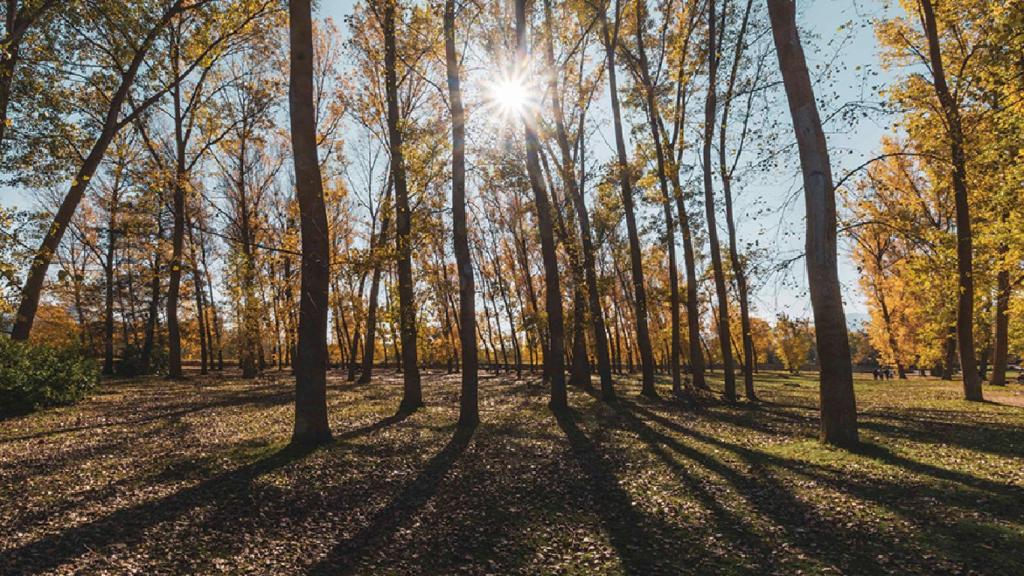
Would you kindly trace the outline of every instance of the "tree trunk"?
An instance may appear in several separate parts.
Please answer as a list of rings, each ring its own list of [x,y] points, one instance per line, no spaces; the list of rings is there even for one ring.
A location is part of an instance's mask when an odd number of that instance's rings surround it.
[[[297,200],[299,205],[302,255],[297,357],[295,365],[296,386],[295,419],[292,442],[299,444],[319,444],[331,440],[326,403],[327,331],[330,252],[330,244],[317,151],[316,124],[313,103],[313,60],[312,23],[310,0],[289,0],[290,70],[289,105]]]
[[[748,0],[736,41],[735,54],[726,91],[720,130],[719,155],[719,166],[725,203],[727,228],[729,236],[729,251],[731,264],[736,283],[740,308],[743,356],[744,394],[747,400],[756,401],[753,377],[753,342],[751,329],[746,271],[738,253],[736,231],[731,184],[734,169],[728,164],[726,151],[728,122],[737,74],[745,44],[745,37],[753,0]],[[741,149],[737,153],[737,162]]]
[[[586,285],[587,300],[599,375],[601,382],[602,397],[607,400],[614,399],[614,387],[612,379],[608,340],[605,328],[604,314],[600,304],[600,293],[597,280],[593,241],[589,217],[581,190],[576,181],[574,161],[570,150],[568,136],[565,126],[564,113],[556,75],[551,73],[549,81],[549,91],[552,96],[551,103],[555,121],[555,134],[561,157],[562,177],[567,194],[575,210],[580,232],[581,248]],[[545,0],[546,43],[546,60],[549,67],[554,68],[553,31],[553,18],[550,0]],[[584,321],[580,317],[577,322]]]
[[[983,397],[980,379],[976,364],[973,329],[974,286],[973,279],[973,246],[963,133],[958,105],[951,94],[947,84],[941,56],[937,25],[931,0],[920,0],[926,36],[928,41],[934,89],[944,112],[950,143],[956,222],[958,285],[957,328],[960,360],[965,400],[982,401]]]
[[[654,383],[654,360],[648,325],[646,294],[642,258],[635,214],[631,175],[622,124],[616,74],[615,52],[620,21],[619,1],[615,0],[615,22],[614,31],[610,30],[606,13],[603,7],[598,12],[603,36],[616,145],[619,181],[629,240],[634,302],[637,344],[640,352],[643,373],[642,384],[642,394],[648,397],[657,397]]]
[[[659,113],[644,43],[644,32],[646,28],[646,1],[636,0],[635,5],[637,25],[635,27],[639,65],[639,74],[644,93],[646,108],[656,156],[656,163],[666,229],[665,242],[668,248],[670,299],[671,347],[666,359],[671,373],[673,394],[679,396],[682,392],[682,383],[680,361],[681,340],[680,319],[680,301],[675,239],[675,226],[666,170],[665,156],[658,124]]]
[[[537,120],[531,109],[527,109],[523,114],[526,144],[527,170],[531,187],[534,193],[545,278],[545,305],[548,323],[548,345],[544,352],[544,362],[550,382],[550,394],[549,407],[554,411],[566,410],[568,406],[565,378],[564,324],[552,212],[554,208],[550,202],[541,171],[539,154],[540,144],[536,130]],[[525,75],[529,60],[529,52],[526,35],[526,0],[516,0],[515,5],[517,49],[516,73]]]
[[[407,411],[415,410],[423,405],[421,385],[417,357],[416,310],[411,255],[411,214],[403,154],[398,101],[397,62],[395,28],[397,0],[384,0],[382,29],[384,33],[385,49],[385,77],[387,104],[387,119],[391,157],[391,171],[395,189],[396,213],[396,238],[397,246],[401,344],[402,348],[402,363],[404,371],[404,385],[401,409]]]
[[[170,276],[167,297],[167,308],[166,312],[168,333],[168,378],[179,379],[183,377],[181,358],[181,339],[178,315],[178,305],[182,272],[185,219],[186,169],[185,149],[180,86],[175,85],[173,94],[175,157],[175,179],[173,187],[173,202],[172,255],[170,265]],[[178,29],[172,32],[171,59],[171,69],[176,76],[179,72],[179,44]]]
[[[993,385],[1002,386],[1006,385],[1006,376],[1008,360],[1008,309],[1011,290],[1009,272],[1005,269],[998,271],[997,278],[996,315],[995,322],[994,355],[992,369],[992,377],[990,383]]]
[[[795,21],[795,6],[793,0],[767,0],[774,40],[798,145],[805,195],[807,231],[806,254],[809,287],[815,324],[817,354],[820,367],[821,439],[826,443],[850,447],[858,443],[857,420],[850,351],[837,267],[836,224],[835,196],[828,150]]]
[[[709,81],[705,106],[705,117],[703,147],[703,171],[705,207],[712,264],[718,307],[717,323],[719,340],[722,357],[724,384],[724,395],[727,401],[732,402],[736,400],[734,361],[731,345],[728,298],[717,228],[711,161],[711,151],[716,112],[716,87],[718,60],[717,52],[715,0],[708,0],[708,44],[707,53]]]
[[[365,342],[363,351],[362,364],[362,369],[358,383],[368,383],[372,377],[374,357],[380,282],[382,273],[382,263],[375,252],[371,249],[371,256],[374,260],[367,311]],[[386,241],[390,218],[388,211],[392,187],[390,182],[387,186],[383,204],[380,208],[383,212],[381,219],[381,226],[376,243],[376,249],[381,249]]]

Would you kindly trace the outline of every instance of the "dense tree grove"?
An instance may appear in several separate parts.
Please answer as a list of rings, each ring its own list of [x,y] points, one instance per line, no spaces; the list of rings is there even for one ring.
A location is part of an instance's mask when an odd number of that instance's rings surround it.
[[[5,183],[35,201],[23,210],[0,208],[0,319],[13,340],[69,339],[100,360],[104,374],[162,373],[180,379],[191,362],[204,373],[238,365],[244,378],[291,366],[297,379],[294,441],[313,444],[330,439],[325,402],[326,371],[332,366],[365,383],[375,371],[398,369],[404,381],[403,411],[423,406],[420,366],[461,372],[461,425],[478,423],[478,372],[534,374],[548,385],[552,411],[568,408],[566,386],[597,387],[603,400],[614,401],[616,379],[637,372],[645,396],[684,399],[710,392],[709,376],[722,380],[725,402],[757,401],[754,373],[765,365],[820,369],[821,439],[840,446],[858,443],[852,370],[890,365],[902,379],[917,371],[962,379],[965,400],[983,400],[982,381],[1004,386],[1008,365],[1024,352],[1024,2],[902,0],[899,15],[871,21],[894,82],[881,88],[879,113],[891,127],[874,158],[849,173],[839,173],[827,142],[821,94],[830,78],[808,63],[794,0],[673,0],[359,1],[345,22],[314,18],[310,0],[67,0],[7,1],[0,77],[0,145]],[[806,213],[804,258],[811,318],[774,313],[756,297],[777,266],[770,237],[744,228],[753,187],[799,170]],[[848,329],[838,272],[839,257],[852,257],[870,318],[861,331]]]

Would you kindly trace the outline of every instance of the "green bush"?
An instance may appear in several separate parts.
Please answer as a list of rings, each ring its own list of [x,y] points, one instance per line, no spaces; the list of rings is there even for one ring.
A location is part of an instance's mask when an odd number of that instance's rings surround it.
[[[72,404],[82,398],[98,384],[99,368],[94,360],[85,356],[79,348],[74,346],[57,346],[19,342],[0,336],[0,412],[21,412],[49,406]]]

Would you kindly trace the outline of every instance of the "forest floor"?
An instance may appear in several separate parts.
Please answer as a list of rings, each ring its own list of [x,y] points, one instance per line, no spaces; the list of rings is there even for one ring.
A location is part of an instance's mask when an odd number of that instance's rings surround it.
[[[456,431],[459,375],[424,374],[426,408],[411,415],[395,415],[402,383],[390,370],[366,386],[331,377],[328,400],[335,441],[313,452],[288,448],[293,413],[291,377],[274,372],[254,381],[212,376],[173,383],[157,378],[105,382],[98,393],[80,405],[0,420],[0,574],[557,574],[1023,574],[1024,558],[1024,388],[985,389],[987,403],[961,402],[958,384],[927,379],[856,383],[863,449],[852,453],[817,444],[817,383],[810,377],[758,376],[759,403],[728,406],[708,397],[695,406],[639,398],[636,380],[619,378],[620,401],[610,406],[577,389],[570,392],[571,414],[556,419],[546,408],[545,389],[537,382],[488,375],[481,380],[482,424],[470,433]]]

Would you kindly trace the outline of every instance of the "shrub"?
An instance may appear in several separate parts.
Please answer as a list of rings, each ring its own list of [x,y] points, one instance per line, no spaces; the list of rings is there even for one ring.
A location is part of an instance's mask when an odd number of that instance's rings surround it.
[[[95,361],[85,356],[77,346],[57,346],[14,341],[0,336],[0,412],[21,412],[49,406],[73,404],[84,396],[98,384],[99,370]]]
[[[130,344],[123,351],[122,356],[115,368],[117,375],[126,378],[158,373],[165,371],[167,362],[167,353],[165,348],[158,345],[153,347],[148,364],[144,361],[142,349]]]

